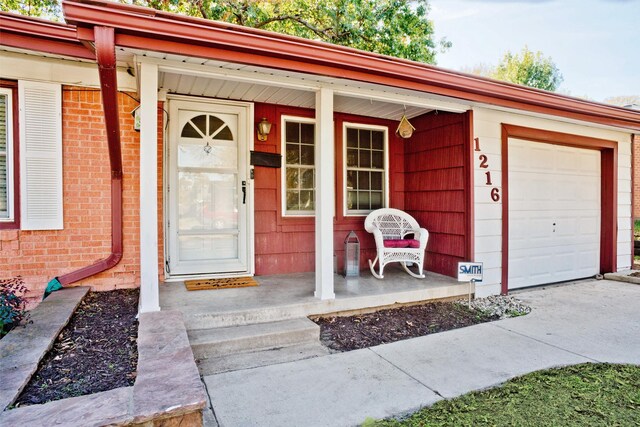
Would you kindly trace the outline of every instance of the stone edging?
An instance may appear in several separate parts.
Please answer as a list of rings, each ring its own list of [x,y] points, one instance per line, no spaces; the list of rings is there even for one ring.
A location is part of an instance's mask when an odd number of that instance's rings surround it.
[[[45,404],[22,407],[0,413],[0,425],[16,425],[43,426],[47,425],[68,426],[142,426],[149,427],[162,424],[170,419],[178,425],[200,426],[202,422],[202,411],[206,406],[206,392],[200,378],[189,343],[181,313],[176,311],[161,311],[141,314],[139,319],[138,346],[139,355],[136,381],[132,387],[126,387],[89,395],[49,402]]]

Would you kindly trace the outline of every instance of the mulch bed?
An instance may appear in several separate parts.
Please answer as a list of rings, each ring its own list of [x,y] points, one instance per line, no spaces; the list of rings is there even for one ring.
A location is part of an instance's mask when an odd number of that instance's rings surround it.
[[[107,292],[91,292],[86,296],[41,363],[38,369],[14,406],[21,406],[44,403],[49,401],[90,394],[133,385],[135,380],[138,354],[137,343],[138,322],[136,318],[138,307],[139,289],[126,289]]]
[[[341,351],[348,351],[430,334],[468,326],[498,319],[453,302],[436,302],[382,310],[372,313],[340,317],[321,317],[313,320],[321,327],[320,337],[323,344],[334,350]]]

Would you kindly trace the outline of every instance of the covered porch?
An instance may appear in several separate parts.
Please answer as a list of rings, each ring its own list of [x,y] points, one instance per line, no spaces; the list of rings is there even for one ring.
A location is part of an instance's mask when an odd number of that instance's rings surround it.
[[[122,48],[116,51],[121,61],[134,63],[140,84],[141,176],[141,311],[176,308],[166,296],[175,286],[168,283],[159,286],[157,277],[166,282],[178,282],[205,274],[177,274],[172,265],[177,258],[181,231],[174,228],[182,222],[175,215],[178,187],[170,178],[177,168],[170,158],[180,155],[171,146],[181,135],[170,127],[180,119],[175,105],[180,102],[218,103],[246,108],[246,122],[239,121],[238,131],[246,140],[239,147],[239,164],[235,192],[247,215],[239,214],[239,235],[246,231],[246,272],[265,284],[258,289],[243,289],[226,292],[221,307],[243,309],[254,298],[265,312],[267,302],[294,307],[291,316],[308,315],[463,295],[467,294],[467,288],[451,292],[441,287],[454,285],[449,276],[455,276],[455,263],[472,258],[471,132],[470,106],[445,97],[402,88],[190,56],[172,55],[140,49]],[[366,261],[375,257],[375,244],[362,225],[367,211],[377,208],[351,209],[348,193],[354,193],[347,175],[350,151],[363,152],[362,146],[352,146],[347,134],[349,129],[372,129],[384,135],[384,157],[379,166],[383,176],[381,206],[405,210],[432,234],[424,269],[437,272],[420,281],[399,272],[379,282],[368,274]],[[315,126],[313,153],[314,182],[311,211],[288,213],[288,151],[287,119]],[[338,271],[342,271],[342,239],[354,229],[362,241],[361,267],[364,275],[357,281],[347,281],[334,274],[334,259],[338,258]],[[250,163],[249,151],[282,156],[281,167],[269,168]],[[418,129],[412,139],[402,139],[394,133],[402,115],[408,117]],[[256,132],[257,124],[265,118],[272,124],[272,131],[267,140],[260,140]],[[218,296],[206,296],[206,302],[194,301],[194,306],[202,305],[215,313]],[[158,246],[165,247],[162,273],[156,260]],[[188,300],[197,297],[185,296],[185,313],[191,312]],[[165,187],[162,193],[155,192],[164,175]],[[224,277],[224,272],[211,271],[210,277]],[[237,296],[238,306],[225,300]],[[164,228],[164,235],[158,234],[158,225]],[[163,140],[158,139],[158,129],[162,129]],[[243,275],[229,271],[228,276]]]
[[[469,292],[473,293],[476,289],[473,284],[458,282],[450,277],[427,271],[425,280],[417,280],[409,276],[400,267],[391,266],[385,273],[385,280],[377,280],[367,271],[363,271],[360,277],[347,279],[340,275],[333,275],[335,299],[321,300],[313,296],[316,284],[314,272],[264,276],[256,276],[259,286],[227,289],[192,291],[187,291],[183,282],[164,283],[159,286],[160,306],[162,310],[176,310],[182,312],[188,330],[245,325],[255,323],[273,322],[309,316],[352,311],[365,311],[372,308],[397,304],[408,304],[428,300],[466,298]]]

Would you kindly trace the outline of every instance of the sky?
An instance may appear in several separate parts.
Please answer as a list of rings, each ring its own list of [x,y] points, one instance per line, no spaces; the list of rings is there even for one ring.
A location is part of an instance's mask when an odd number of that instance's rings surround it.
[[[438,66],[455,70],[462,70],[482,63],[491,66],[496,65],[507,50],[517,53],[526,45],[532,51],[541,51],[546,56],[550,56],[565,78],[557,92],[598,101],[614,96],[640,95],[640,0],[430,0],[431,9],[430,16],[434,23],[436,40],[445,37],[454,44],[447,52],[436,55]]]

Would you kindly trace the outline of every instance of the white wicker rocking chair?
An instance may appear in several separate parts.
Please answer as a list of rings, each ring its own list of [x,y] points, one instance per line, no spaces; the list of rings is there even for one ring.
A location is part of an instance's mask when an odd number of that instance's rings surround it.
[[[385,265],[392,262],[400,262],[405,271],[412,276],[418,278],[424,278],[423,268],[425,252],[429,234],[425,228],[420,228],[416,220],[408,214],[398,209],[384,208],[372,212],[365,218],[365,229],[374,235],[377,250],[377,254],[374,261],[369,260],[369,264],[372,275],[378,279],[382,279]],[[411,271],[406,263],[417,264],[418,274]],[[378,262],[378,272],[373,268]],[[412,239],[406,236],[413,235]]]

